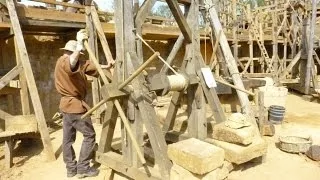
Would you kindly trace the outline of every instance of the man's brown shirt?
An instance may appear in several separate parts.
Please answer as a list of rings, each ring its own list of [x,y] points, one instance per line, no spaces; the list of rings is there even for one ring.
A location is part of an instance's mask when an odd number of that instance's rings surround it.
[[[57,90],[62,96],[59,107],[62,112],[69,113],[83,113],[87,111],[89,107],[84,101],[87,91],[88,85],[86,75],[95,76],[93,77],[98,77],[98,73],[94,65],[89,60],[85,61],[81,61],[79,60],[75,68],[71,69],[69,58],[70,57],[66,55],[62,55],[58,60],[56,64],[55,71],[55,86]]]

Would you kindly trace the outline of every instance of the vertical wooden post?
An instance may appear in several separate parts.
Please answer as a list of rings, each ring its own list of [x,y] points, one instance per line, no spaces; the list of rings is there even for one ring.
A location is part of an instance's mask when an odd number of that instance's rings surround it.
[[[35,113],[37,120],[39,129],[46,154],[49,161],[56,160],[55,155],[52,146],[49,133],[47,126],[38,92],[35,81],[27,51],[24,40],[21,28],[14,3],[13,0],[6,0],[9,13],[12,27],[15,34],[17,45],[15,48],[17,48],[19,52],[21,63],[23,67],[25,76],[27,81],[28,87],[30,94]]]
[[[311,68],[314,68],[312,67],[311,67],[313,59],[313,55],[314,39],[314,35],[316,19],[317,9],[317,0],[312,0],[312,12],[310,30],[309,40],[308,51],[307,67],[306,72],[305,84],[304,86],[305,90],[305,94],[309,94],[310,92],[311,71]]]
[[[261,44],[263,44],[264,47],[264,34],[263,27],[263,23],[262,23],[258,21],[262,19],[261,18],[260,13],[257,19],[256,17],[257,24],[259,24],[259,30],[260,34]],[[261,72],[264,73],[265,71],[265,61],[263,60],[261,64]],[[262,51],[261,54],[261,56],[263,59],[262,55]]]
[[[293,29],[292,32],[292,37],[293,41],[292,42],[291,53],[291,57],[292,59],[296,56],[297,52],[297,42],[298,40],[297,35],[299,27],[298,21],[297,16],[298,18],[298,15],[296,11],[293,11],[291,14],[291,21]],[[299,63],[292,68],[292,78],[296,78],[297,75],[299,70]],[[302,21],[301,23],[303,23]]]
[[[277,71],[278,72],[279,65],[278,56],[278,36],[277,31],[278,33],[278,28],[277,11],[277,0],[276,2],[274,12],[272,12],[272,34],[273,50],[273,54],[272,58],[273,64],[273,68],[276,74]],[[278,81],[277,78],[279,76],[275,76],[275,81]]]
[[[304,88],[304,92],[306,95],[306,87],[305,89],[307,82],[306,84],[307,72],[307,68],[308,50],[308,37],[307,30],[309,27],[310,19],[309,17],[305,17],[303,20],[303,27],[302,31],[301,46],[302,50],[301,52],[300,69],[300,86]]]
[[[20,97],[22,109],[22,114],[25,115],[29,115],[31,113],[30,109],[30,105],[28,91],[27,83],[26,78],[23,72],[19,75],[20,87]],[[16,60],[17,64],[21,64],[21,62],[19,52],[17,48],[15,48],[15,52]],[[15,47],[17,47],[17,43],[15,37],[14,39]]]
[[[13,148],[13,142],[11,136],[9,136],[5,141],[4,152],[5,150],[5,165],[7,169],[8,167],[8,169],[12,167],[13,163],[13,156],[12,152]]]
[[[249,61],[251,62],[250,65],[250,73],[254,73],[254,64],[253,60],[254,62],[253,57],[253,39],[252,34],[251,32],[250,34],[251,30],[249,30],[253,27],[249,26],[250,29],[247,31],[249,31]],[[251,8],[249,3],[247,6],[247,11],[249,19],[252,19]]]
[[[201,85],[197,86],[189,87],[187,92],[188,96],[188,113],[189,117],[188,122],[188,132],[191,137],[195,137],[201,139],[207,138],[206,118],[205,113],[206,115],[206,106],[204,96]],[[188,12],[188,16],[191,17],[187,19],[187,21],[192,33],[192,42],[186,46],[186,52],[185,59],[189,59],[189,63],[187,65],[186,70],[188,74],[196,74],[200,67],[199,63],[197,63],[199,53],[200,46],[199,23],[198,25],[199,19],[199,0],[193,0],[191,6],[185,8]]]
[[[137,14],[135,20],[136,33],[142,37],[142,26],[145,20],[152,8],[156,2],[156,0],[145,0],[140,9],[137,9]],[[137,39],[136,43],[137,49],[138,60],[142,62],[139,63],[142,63],[143,57],[143,50],[142,43],[141,41]]]
[[[127,52],[136,52],[135,38],[134,29],[133,0],[120,0],[115,2],[115,6],[116,32],[117,36],[116,38],[117,60],[118,74],[120,78],[118,82],[121,82],[133,72],[132,62],[129,62],[126,56]],[[139,115],[136,114],[140,112],[136,110],[136,105],[132,101],[127,101],[127,107],[128,118],[131,124],[131,128],[135,137],[138,142],[138,144],[142,144],[143,140],[142,132],[143,128],[142,120]],[[142,166],[138,159],[137,154],[134,150],[133,145],[127,134],[126,130],[122,127],[122,138],[123,142],[122,150],[124,158],[127,162],[135,167]],[[138,61],[142,62],[142,60],[135,59],[134,61]],[[140,148],[142,154],[144,149]],[[118,63],[125,62],[122,64],[118,64]]]
[[[88,43],[91,49],[95,54],[95,58],[96,56],[99,61],[98,51],[97,48],[97,37],[95,32],[96,32],[93,22],[91,14],[91,7],[87,5],[85,8],[86,14],[86,24],[89,36]],[[99,86],[98,79],[93,79],[92,86],[92,91],[93,105],[97,104],[99,101]],[[101,122],[100,121],[100,115],[99,111],[95,111],[93,114],[93,121],[97,123]]]
[[[232,25],[233,39],[233,55],[235,59],[239,64],[239,65],[243,70],[244,68],[241,62],[239,61],[238,56],[238,34],[237,36],[238,28],[239,25],[238,24],[237,18],[238,20],[237,15],[237,0],[232,0],[232,15],[233,19],[232,23],[233,27]]]

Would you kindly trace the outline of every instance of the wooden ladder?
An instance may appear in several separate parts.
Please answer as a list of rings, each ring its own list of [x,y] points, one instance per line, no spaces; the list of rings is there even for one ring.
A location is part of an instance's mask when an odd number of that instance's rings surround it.
[[[0,82],[3,83],[3,82],[7,83],[11,80],[17,76],[23,71],[32,102],[33,108],[36,116],[38,127],[41,137],[46,155],[48,160],[51,161],[56,159],[52,146],[45,118],[40,100],[33,73],[25,43],[21,28],[17,14],[14,0],[6,0],[8,10],[11,22],[12,30],[14,34],[15,44],[15,48],[17,52],[17,57],[16,57],[19,61],[18,65],[6,75],[8,79],[0,79]],[[10,76],[8,74],[11,72]],[[19,71],[16,69],[20,69]]]
[[[272,72],[274,72],[274,70],[272,64],[271,58],[270,58],[262,40],[260,36],[259,30],[258,29],[252,17],[248,15],[249,14],[245,11],[244,11],[249,21],[249,23],[252,28],[250,28],[251,32],[254,36],[257,41],[257,43],[261,51],[261,53],[263,57],[267,64],[268,69]]]

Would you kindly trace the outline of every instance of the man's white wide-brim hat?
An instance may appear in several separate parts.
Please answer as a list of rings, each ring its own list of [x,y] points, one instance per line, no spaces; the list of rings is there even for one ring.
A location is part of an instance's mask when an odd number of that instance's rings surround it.
[[[65,47],[64,48],[60,48],[61,50],[65,50],[73,52],[76,51],[77,43],[77,41],[73,40],[69,40],[65,45]],[[80,54],[83,54],[81,51]]]

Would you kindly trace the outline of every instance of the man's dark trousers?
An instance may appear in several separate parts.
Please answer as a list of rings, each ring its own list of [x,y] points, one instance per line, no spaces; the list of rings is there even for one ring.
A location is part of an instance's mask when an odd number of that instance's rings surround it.
[[[95,132],[90,118],[81,119],[82,114],[63,113],[63,159],[66,164],[66,167],[69,172],[76,172],[79,174],[84,173],[88,171],[90,167],[90,161],[92,158],[93,153],[95,144]],[[75,153],[72,145],[76,139],[76,130],[82,133],[84,138],[83,140],[79,158],[78,162],[77,164]]]

